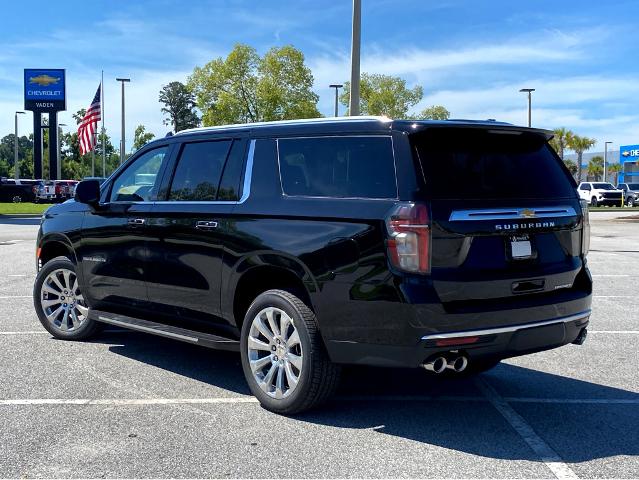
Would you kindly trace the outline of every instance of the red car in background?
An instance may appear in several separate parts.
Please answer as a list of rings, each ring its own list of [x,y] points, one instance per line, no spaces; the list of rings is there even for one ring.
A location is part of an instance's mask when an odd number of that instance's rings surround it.
[[[39,184],[34,186],[35,202],[61,202],[74,197],[75,188],[78,183],[76,180],[50,180],[48,181],[41,181]]]

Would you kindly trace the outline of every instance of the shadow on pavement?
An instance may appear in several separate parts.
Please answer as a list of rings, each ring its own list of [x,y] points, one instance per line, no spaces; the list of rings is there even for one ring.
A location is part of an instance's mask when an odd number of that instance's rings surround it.
[[[420,370],[405,370],[350,367],[344,369],[341,385],[336,397],[321,409],[297,416],[293,421],[322,425],[344,429],[369,430],[489,458],[540,461],[536,456],[484,397],[471,379],[438,378]],[[591,404],[524,402],[511,400],[510,404],[567,463],[574,463],[624,455],[639,456],[639,404]],[[109,348],[113,353],[238,393],[249,394],[241,368],[239,354],[211,350],[138,333],[105,333],[96,342],[117,344]],[[481,377],[506,398],[619,399],[639,401],[638,393],[503,363]]]

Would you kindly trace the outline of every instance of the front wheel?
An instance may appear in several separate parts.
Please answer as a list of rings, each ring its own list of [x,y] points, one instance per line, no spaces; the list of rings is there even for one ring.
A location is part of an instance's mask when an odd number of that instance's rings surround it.
[[[635,201],[634,197],[629,197],[626,202],[628,207],[634,207],[635,205]]]
[[[78,283],[75,264],[68,257],[56,257],[45,264],[39,272],[36,278],[33,294],[34,304],[37,315],[44,328],[57,338],[71,340],[86,339],[95,333],[98,327],[96,321],[88,318],[88,307],[83,296]]]
[[[594,207],[597,207],[598,205],[598,201],[596,197],[593,197],[592,196],[590,205]]]
[[[330,362],[317,327],[315,314],[304,302],[290,292],[279,290],[269,290],[258,296],[247,311],[242,328],[241,341],[242,367],[251,392],[267,410],[282,414],[295,414],[316,407],[330,397],[338,386],[340,367]]]

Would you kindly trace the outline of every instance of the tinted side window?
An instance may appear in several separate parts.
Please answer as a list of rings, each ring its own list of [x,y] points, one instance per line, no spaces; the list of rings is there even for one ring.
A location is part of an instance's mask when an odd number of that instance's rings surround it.
[[[230,140],[208,142],[188,143],[183,146],[177,165],[171,186],[168,200],[177,201],[209,201],[216,200],[218,187],[228,152],[231,144]]]
[[[159,173],[168,149],[168,147],[162,147],[147,152],[138,158],[119,175],[113,183],[110,198],[110,202],[127,202],[150,201],[157,191],[159,179]]]
[[[352,137],[297,138],[279,139],[278,144],[280,167],[283,191],[288,195],[329,197],[388,198],[397,198],[397,193],[394,158],[390,137]]]
[[[246,141],[234,141],[225,166],[219,186],[217,199],[221,201],[235,201],[239,200],[239,195],[241,186],[242,170],[244,164]]]

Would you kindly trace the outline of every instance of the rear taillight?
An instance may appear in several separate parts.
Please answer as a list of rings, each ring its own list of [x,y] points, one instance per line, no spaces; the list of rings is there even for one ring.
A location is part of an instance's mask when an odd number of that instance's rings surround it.
[[[425,204],[405,203],[398,203],[391,211],[387,217],[386,224],[388,236],[387,241],[387,246],[390,259],[393,266],[403,271],[425,274],[430,272],[430,244],[431,234],[428,208]]]
[[[56,195],[60,195],[62,193],[62,189],[61,185],[55,185],[55,193]]]
[[[582,220],[582,253],[584,256],[588,253],[590,245],[590,232],[589,215],[589,211],[588,202],[585,200],[581,200]]]

